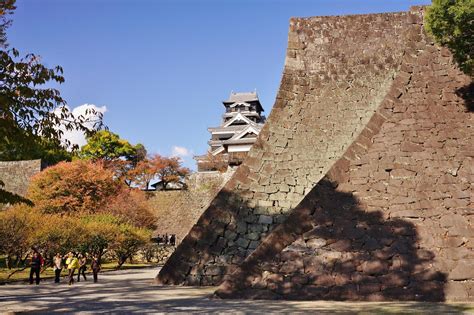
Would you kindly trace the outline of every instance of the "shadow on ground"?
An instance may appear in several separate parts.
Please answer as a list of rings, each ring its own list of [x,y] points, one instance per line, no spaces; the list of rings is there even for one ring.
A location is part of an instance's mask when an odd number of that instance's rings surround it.
[[[299,313],[316,312],[322,314],[354,314],[372,312],[391,313],[395,312],[412,313],[456,313],[460,314],[474,308],[473,304],[409,303],[357,303],[322,301],[275,301],[271,302],[259,300],[223,300],[209,299],[210,294],[214,291],[215,287],[198,287],[154,286],[150,284],[157,270],[149,269],[144,269],[141,274],[122,272],[118,274],[102,276],[102,283],[94,284],[88,282],[70,287],[64,284],[56,285],[52,283],[43,283],[39,287],[17,284],[0,287],[0,306],[3,312],[16,312],[31,311],[36,313],[65,312],[147,313],[166,312],[207,313],[220,313],[224,312],[243,313]]]

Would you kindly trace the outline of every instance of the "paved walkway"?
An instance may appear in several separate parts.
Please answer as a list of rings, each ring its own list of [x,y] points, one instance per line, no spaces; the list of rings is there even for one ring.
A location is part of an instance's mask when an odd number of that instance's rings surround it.
[[[235,314],[244,313],[290,313],[355,314],[390,313],[424,313],[439,314],[443,313],[468,314],[474,314],[474,304],[400,303],[369,303],[314,301],[263,301],[241,300],[211,300],[207,297],[215,290],[211,287],[165,287],[155,286],[150,283],[158,271],[154,269],[140,269],[114,272],[101,274],[99,283],[95,284],[90,281],[77,283],[70,287],[64,283],[56,285],[50,281],[46,281],[39,286],[32,286],[22,283],[0,286],[0,313],[31,311],[42,313],[48,313],[52,311],[67,312],[79,312],[146,313],[163,313],[174,312],[197,313],[226,313],[231,312]]]

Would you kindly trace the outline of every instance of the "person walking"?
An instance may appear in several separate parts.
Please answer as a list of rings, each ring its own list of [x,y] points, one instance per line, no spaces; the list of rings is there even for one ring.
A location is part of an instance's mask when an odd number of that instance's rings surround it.
[[[85,273],[85,272],[87,268],[87,259],[85,255],[79,254],[78,258],[79,266],[78,272],[77,281],[80,282],[81,273],[85,281],[87,281],[87,279]]]
[[[71,285],[74,283],[74,274],[77,268],[79,268],[79,264],[78,259],[74,253],[70,252],[66,261],[68,271],[68,275],[69,279],[68,284]]]
[[[62,263],[62,257],[58,252],[55,257],[53,259],[53,267],[55,274],[55,278],[54,282],[57,283],[61,282],[60,281],[60,277],[63,266]]]
[[[101,268],[99,259],[97,255],[95,253],[92,258],[91,267],[93,274],[94,283],[97,283],[98,279],[98,274]]]
[[[40,272],[42,265],[42,259],[39,253],[35,250],[36,251],[33,251],[31,260],[30,265],[30,272],[29,281],[30,285],[33,284],[33,275],[35,275],[35,281],[36,285],[39,285],[40,281]]]

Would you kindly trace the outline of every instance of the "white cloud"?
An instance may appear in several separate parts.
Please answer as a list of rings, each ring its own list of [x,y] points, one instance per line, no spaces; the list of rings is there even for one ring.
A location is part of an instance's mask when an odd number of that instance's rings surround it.
[[[192,155],[192,151],[184,147],[177,146],[173,146],[171,155],[174,156],[184,158]]]
[[[90,129],[94,129],[94,121],[96,121],[100,118],[98,113],[104,114],[107,110],[106,106],[99,107],[93,104],[84,104],[74,108],[71,112],[74,117],[78,118],[79,116],[83,116],[87,122],[83,125]],[[72,145],[76,144],[80,147],[87,143],[85,136],[83,132],[79,130],[66,130],[64,126],[58,127],[63,131],[62,140],[68,140]],[[86,112],[92,110],[96,112],[95,114]],[[70,111],[69,107],[65,107]]]

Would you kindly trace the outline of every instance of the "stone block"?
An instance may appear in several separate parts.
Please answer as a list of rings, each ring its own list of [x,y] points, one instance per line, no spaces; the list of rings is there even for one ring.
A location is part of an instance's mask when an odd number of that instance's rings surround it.
[[[376,260],[374,261],[367,261],[362,264],[362,272],[366,274],[376,275],[378,274],[382,274],[388,271],[388,263],[385,261]]]
[[[469,298],[468,283],[464,282],[450,281],[446,284],[445,290],[446,300],[455,302],[456,301],[467,301],[471,298]]]
[[[274,204],[274,202],[269,200],[258,200],[257,202],[257,206],[259,207],[268,208],[273,206]]]
[[[264,215],[260,215],[259,220],[258,222],[262,224],[272,224],[273,220],[274,219],[270,216]]]
[[[210,265],[212,266],[207,267],[204,272],[206,276],[213,276],[222,275],[223,272],[223,268],[220,266],[214,266]]]
[[[454,280],[458,281],[463,280],[467,280],[474,281],[474,258],[472,259],[467,259],[458,261],[453,269],[449,274],[448,276],[450,280]]]
[[[242,237],[239,237],[236,242],[234,243],[238,246],[242,248],[247,248],[249,246],[250,242],[249,240]]]

